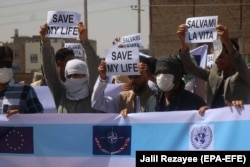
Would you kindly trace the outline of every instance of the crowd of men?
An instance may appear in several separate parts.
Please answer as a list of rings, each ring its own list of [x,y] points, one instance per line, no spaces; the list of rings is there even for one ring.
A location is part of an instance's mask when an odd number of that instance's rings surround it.
[[[145,112],[155,112],[193,110],[197,110],[200,114],[204,114],[205,110],[212,108],[217,108],[232,105],[242,108],[244,104],[250,104],[250,72],[246,63],[239,52],[239,46],[236,41],[230,39],[227,26],[221,25],[216,25],[217,33],[220,38],[223,48],[220,54],[215,60],[215,62],[211,69],[204,69],[198,66],[191,60],[190,49],[185,40],[186,25],[182,24],[177,27],[177,35],[180,41],[180,48],[176,48],[176,55],[171,55],[167,54],[163,55],[159,58],[140,56],[138,67],[140,72],[140,75],[129,75],[124,83],[122,90],[112,94],[106,95],[105,90],[109,84],[116,84],[111,81],[113,76],[107,76],[106,63],[105,59],[99,59],[93,48],[87,38],[87,28],[82,22],[78,22],[78,32],[81,43],[85,51],[87,58],[86,62],[75,58],[74,53],[71,49],[66,48],[62,48],[57,51],[54,50],[50,43],[50,38],[45,36],[48,27],[46,23],[40,27],[40,33],[42,44],[42,49],[44,80],[49,88],[55,103],[56,109],[58,113],[118,113],[125,117],[128,113]],[[42,113],[45,109],[40,102],[34,89],[31,85],[16,82],[13,78],[12,63],[13,65],[13,51],[7,46],[0,46],[0,100],[1,112],[7,115],[7,117],[17,113],[27,114],[28,113]],[[205,99],[196,94],[185,89],[185,82],[183,78],[188,74],[192,74],[196,78],[200,78],[206,82],[206,97]],[[95,68],[89,68],[90,66]]]

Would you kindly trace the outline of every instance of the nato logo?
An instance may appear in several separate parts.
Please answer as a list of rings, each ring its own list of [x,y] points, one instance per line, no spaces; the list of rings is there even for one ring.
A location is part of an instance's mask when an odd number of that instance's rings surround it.
[[[212,147],[213,135],[212,126],[206,125],[201,125],[197,126],[194,126],[191,128],[190,137],[191,144],[194,149],[203,149],[203,150],[207,149],[211,149]]]
[[[93,154],[96,155],[130,155],[131,153],[131,126],[93,126]]]
[[[0,127],[0,153],[9,153],[28,154],[32,154],[34,153],[33,138],[33,127],[11,127],[5,126],[7,127]]]

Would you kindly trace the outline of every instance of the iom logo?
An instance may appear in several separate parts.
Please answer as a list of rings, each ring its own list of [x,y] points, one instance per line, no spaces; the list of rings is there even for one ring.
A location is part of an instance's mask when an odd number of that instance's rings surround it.
[[[191,129],[190,136],[190,140],[192,148],[196,150],[199,149],[204,150],[213,148],[212,147],[213,135],[212,126],[206,125],[201,125],[197,126],[193,126]]]

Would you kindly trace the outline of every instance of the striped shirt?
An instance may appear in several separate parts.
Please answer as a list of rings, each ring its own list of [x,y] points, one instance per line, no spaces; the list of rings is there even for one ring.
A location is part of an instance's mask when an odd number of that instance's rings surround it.
[[[27,84],[23,84],[17,83],[13,78],[8,84],[7,88],[3,91],[0,91],[0,113],[4,113],[9,109],[18,109],[19,111],[19,113],[42,113],[43,111],[43,107],[38,98],[36,93],[33,88],[33,87]]]

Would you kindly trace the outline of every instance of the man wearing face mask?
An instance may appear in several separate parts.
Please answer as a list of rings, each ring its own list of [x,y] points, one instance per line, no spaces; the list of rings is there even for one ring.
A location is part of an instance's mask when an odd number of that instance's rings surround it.
[[[52,92],[54,96],[56,106],[59,113],[80,113],[84,112],[87,113],[91,113],[95,111],[91,108],[91,96],[89,87],[88,76],[88,71],[87,64],[81,60],[77,59],[73,59],[68,61],[65,67],[65,76],[66,80],[64,84],[66,86],[60,85],[57,86],[61,88],[56,91]]]
[[[87,28],[82,22],[78,22],[78,32],[81,43],[85,51],[87,58],[87,65],[85,62],[76,60],[75,59],[73,50],[66,48],[62,48],[57,51],[55,56],[52,46],[51,46],[49,38],[45,37],[45,35],[48,27],[46,23],[40,27],[40,34],[42,42],[43,42],[42,47],[43,60],[44,72],[47,84],[51,92],[52,92],[57,110],[58,113],[80,113],[84,112],[89,113],[95,112],[91,107],[90,98],[94,83],[96,79],[98,74],[96,69],[94,68],[98,66],[99,60],[97,56],[89,42],[87,38]],[[89,73],[88,75],[87,71],[88,67],[92,67]],[[66,71],[66,65],[68,69]]]
[[[201,107],[205,105],[205,103],[203,99],[197,95],[190,92],[184,89],[185,88],[185,84],[182,78],[183,78],[184,72],[181,60],[175,55],[167,55],[158,59],[156,63],[156,68],[155,72],[158,89],[156,93],[150,97],[145,108],[145,112],[158,111],[178,111],[193,110],[197,110]]]
[[[23,114],[32,113],[42,113],[43,111],[43,107],[38,98],[33,88],[29,85],[25,84],[21,84],[15,81],[13,78],[12,64],[13,62],[13,51],[7,46],[0,46],[0,113],[3,114],[7,114],[7,117],[14,114],[19,113],[25,113]]]

